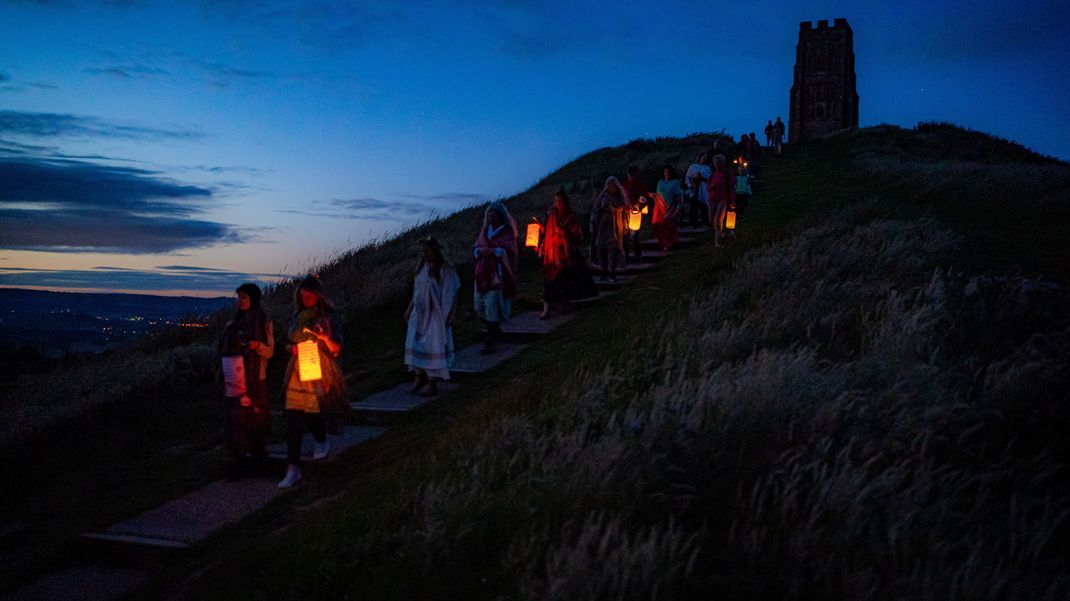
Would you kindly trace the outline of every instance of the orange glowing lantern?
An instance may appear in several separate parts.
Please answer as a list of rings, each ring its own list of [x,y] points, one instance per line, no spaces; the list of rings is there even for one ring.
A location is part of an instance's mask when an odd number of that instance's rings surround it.
[[[317,381],[322,378],[322,372],[320,362],[320,356],[317,342],[313,340],[308,340],[297,344],[298,353],[297,357],[299,381],[304,382]]]
[[[632,209],[629,216],[628,226],[629,230],[633,231],[639,231],[641,227],[642,219],[642,213],[637,209]]]
[[[644,203],[641,210],[641,214],[645,215],[649,213],[649,201],[648,203]]]
[[[526,230],[525,246],[531,248],[537,248],[539,244],[540,233],[541,227],[537,219],[534,217],[532,223],[528,224]]]
[[[736,221],[736,212],[732,210],[728,210],[726,214],[726,221],[725,225],[726,229],[733,230],[735,229]]]

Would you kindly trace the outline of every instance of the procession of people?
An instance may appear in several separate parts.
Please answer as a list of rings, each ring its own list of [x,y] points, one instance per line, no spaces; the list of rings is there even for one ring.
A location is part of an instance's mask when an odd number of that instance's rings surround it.
[[[700,152],[681,180],[673,164],[663,165],[648,182],[636,165],[627,166],[624,182],[609,175],[593,200],[586,228],[565,189],[558,190],[549,201],[543,222],[533,219],[539,235],[522,240],[518,224],[503,201],[488,203],[471,249],[472,314],[484,323],[486,333],[480,353],[498,353],[505,323],[512,318],[513,304],[519,295],[521,242],[538,257],[542,274],[542,319],[572,310],[572,302],[599,296],[595,277],[611,286],[621,269],[642,260],[643,215],[650,214],[650,230],[657,247],[667,252],[679,243],[681,226],[712,229],[714,247],[719,247],[734,226],[735,215],[745,210],[752,195],[751,182],[763,151],[753,133],[743,134],[728,154],[718,139],[710,149]],[[302,481],[303,442],[307,432],[312,436],[311,460],[318,461],[330,456],[329,434],[340,434],[347,409],[346,384],[342,366],[343,327],[321,279],[310,275],[295,284],[292,311],[280,344],[289,357],[282,380],[287,468],[278,488],[289,488]],[[223,425],[226,447],[232,458],[227,479],[241,478],[264,459],[271,418],[266,369],[276,350],[274,325],[261,305],[262,292],[256,284],[246,283],[236,288],[236,310],[217,343],[223,374]],[[449,380],[455,357],[453,328],[458,316],[461,276],[438,240],[429,236],[418,241],[411,298],[402,316],[405,324],[404,363],[413,377],[410,393],[428,398],[439,394],[439,383]],[[766,141],[777,153],[784,127],[779,119],[766,125]],[[589,243],[590,256],[584,256],[585,242]],[[597,276],[592,274],[591,265],[599,266]]]

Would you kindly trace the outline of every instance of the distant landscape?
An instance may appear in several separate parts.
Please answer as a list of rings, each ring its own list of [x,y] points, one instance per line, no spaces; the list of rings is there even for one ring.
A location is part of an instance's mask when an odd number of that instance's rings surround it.
[[[146,334],[155,334],[174,327],[204,328],[203,317],[233,301],[227,297],[205,298],[125,294],[57,292],[19,289],[0,289],[0,348],[15,349],[27,346],[34,347],[42,356],[59,357],[69,353],[96,353],[128,343]]]

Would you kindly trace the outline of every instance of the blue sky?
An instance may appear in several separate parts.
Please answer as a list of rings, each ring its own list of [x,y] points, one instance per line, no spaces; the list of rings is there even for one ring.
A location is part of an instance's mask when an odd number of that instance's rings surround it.
[[[946,120],[1011,138],[1044,153],[1070,159],[1068,83],[1070,2],[755,2],[726,5],[706,2],[541,2],[518,0],[490,3],[200,0],[182,3],[147,0],[0,0],[0,286],[186,293],[230,293],[229,277],[264,279],[301,271],[332,253],[427,217],[523,190],[550,170],[590,150],[642,137],[725,129],[730,133],[760,130],[767,119],[786,114],[799,21],[846,17],[853,27],[862,125]]]

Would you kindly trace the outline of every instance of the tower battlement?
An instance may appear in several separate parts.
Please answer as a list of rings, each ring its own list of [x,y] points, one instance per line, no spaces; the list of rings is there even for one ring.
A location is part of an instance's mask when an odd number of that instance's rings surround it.
[[[853,31],[845,18],[836,18],[830,27],[829,20],[805,21],[800,23],[796,62],[794,70],[794,82],[792,87],[788,134],[791,143],[858,125],[858,97],[855,78],[853,44]]]
[[[815,28],[814,23],[807,21],[800,22],[800,33],[813,31],[830,30],[841,30],[852,31],[849,24],[845,18],[835,18],[832,26],[830,29],[828,20],[818,20]]]

